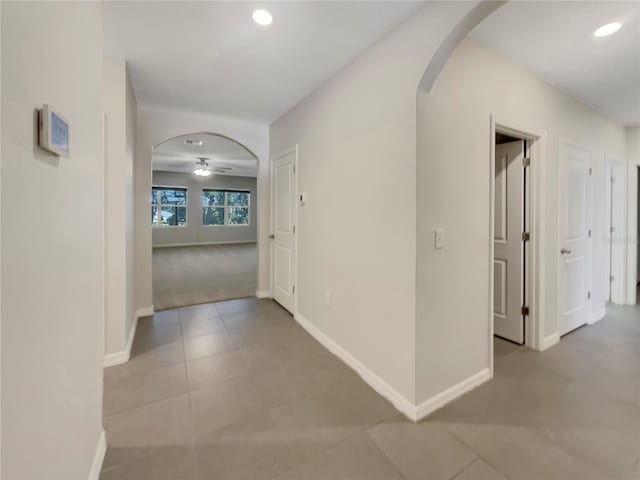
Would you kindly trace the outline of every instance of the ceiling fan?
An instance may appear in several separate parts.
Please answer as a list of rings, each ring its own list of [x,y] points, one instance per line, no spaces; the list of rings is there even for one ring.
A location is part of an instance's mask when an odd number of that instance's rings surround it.
[[[198,176],[208,177],[213,173],[209,167],[209,164],[205,161],[209,159],[206,157],[195,157],[199,160],[196,164],[196,168],[193,173]]]

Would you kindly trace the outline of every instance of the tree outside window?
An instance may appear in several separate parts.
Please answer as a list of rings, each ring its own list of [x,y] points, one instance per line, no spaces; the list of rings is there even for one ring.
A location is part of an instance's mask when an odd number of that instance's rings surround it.
[[[237,225],[249,225],[250,192],[242,191],[213,190],[205,189],[202,196],[203,212],[203,225],[210,226]]]
[[[166,227],[175,226],[179,227],[186,226],[186,212],[187,192],[187,188],[161,187],[153,186],[151,194],[151,221],[153,227]]]

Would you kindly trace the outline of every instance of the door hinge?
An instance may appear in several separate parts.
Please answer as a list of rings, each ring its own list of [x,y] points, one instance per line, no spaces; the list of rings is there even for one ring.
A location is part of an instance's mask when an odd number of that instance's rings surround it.
[[[523,167],[526,168],[530,166],[530,163],[531,161],[529,157],[524,157],[523,160]]]
[[[292,293],[295,293],[295,286],[292,286]]]
[[[297,166],[293,165],[293,172],[295,175],[296,171],[296,167]]]
[[[294,224],[293,229],[293,234],[297,233],[296,232],[296,227]]]
[[[588,231],[588,237],[591,238],[592,234],[592,232],[590,228]]]
[[[521,309],[522,316],[529,316],[530,314],[530,308],[527,306],[523,306]]]
[[[614,228],[616,227],[612,226],[610,228],[610,233],[614,233],[616,229]]]
[[[592,175],[592,169],[590,166],[589,171],[589,175]]]
[[[591,299],[591,293],[592,292],[588,291],[587,298],[590,299]]]
[[[612,184],[615,183],[615,178],[616,177],[612,176],[610,177],[610,181]]]
[[[615,280],[615,278],[612,274],[610,277],[610,282],[614,282]]]
[[[530,241],[530,233],[528,232],[523,232],[522,235],[522,240],[523,242],[527,242]]]

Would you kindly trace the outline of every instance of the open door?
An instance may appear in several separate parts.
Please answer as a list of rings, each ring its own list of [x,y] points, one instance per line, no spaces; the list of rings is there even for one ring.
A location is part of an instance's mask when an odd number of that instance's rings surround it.
[[[525,170],[523,163],[524,155],[524,140],[495,145],[495,213],[494,236],[494,335],[519,344],[524,344],[524,317],[522,309],[524,302],[524,218]]]
[[[271,237],[272,241],[272,295],[274,299],[291,313],[295,313],[295,262],[296,258],[295,229],[296,187],[295,178],[296,150],[272,160],[271,178],[272,186],[272,221],[273,228]]]
[[[560,313],[558,333],[563,335],[588,322],[591,302],[591,234],[592,190],[591,185],[592,173],[590,152],[565,143],[560,159],[559,224],[559,263],[559,293]]]

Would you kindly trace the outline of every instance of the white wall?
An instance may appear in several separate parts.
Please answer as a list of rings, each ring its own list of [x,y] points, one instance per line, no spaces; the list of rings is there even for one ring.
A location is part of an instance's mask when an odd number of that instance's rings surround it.
[[[636,304],[640,299],[636,299],[637,282],[640,277],[640,245],[639,240],[640,236],[638,232],[640,227],[638,220],[638,215],[640,211],[640,201],[638,179],[638,168],[640,165],[640,126],[626,127],[626,148],[628,164],[627,169],[627,175],[628,179],[627,186],[628,197],[627,220],[627,271],[626,304]]]
[[[267,125],[211,115],[158,109],[139,106],[138,111],[138,121],[134,175],[136,229],[135,227],[136,308],[149,308],[152,304],[152,228],[148,219],[150,215],[150,191],[152,183],[151,157],[152,147],[172,137],[197,132],[208,132],[224,135],[241,143],[252,151],[258,158],[258,176],[257,185],[258,207],[257,215],[258,259],[258,290],[268,290],[269,247],[269,196],[268,173],[269,135]]]
[[[134,258],[133,157],[134,153],[137,106],[131,83],[128,76],[126,63],[122,60],[106,58],[104,62],[104,101],[106,145],[105,152],[105,190],[106,268],[105,351],[107,355],[126,351],[135,315],[134,292],[135,285]]]
[[[226,175],[212,175],[208,177],[200,177],[190,173],[185,173],[161,171],[153,171],[153,184],[160,186],[187,187],[187,221],[185,226],[179,227],[163,227],[153,228],[153,246],[190,245],[196,245],[222,243],[236,243],[257,242],[257,182],[255,177],[230,176]],[[202,222],[203,211],[202,200],[202,190],[207,189],[236,189],[250,192],[249,225],[204,226]],[[148,214],[149,222],[152,215]]]
[[[104,300],[104,234],[102,60],[102,4],[97,2],[2,2],[2,94],[1,103],[2,133],[1,210],[2,228],[1,302],[2,312],[2,479],[87,479],[102,433],[101,425]],[[36,110],[44,103],[53,104],[70,122],[70,159],[59,159],[36,147]]]
[[[633,161],[640,160],[640,126],[635,126],[631,127],[626,127],[626,146],[628,159]]]
[[[561,139],[569,139],[591,149],[594,165],[595,205],[603,205],[604,180],[602,176],[605,154],[625,159],[625,136],[623,128],[541,81],[493,52],[466,40],[456,49],[441,73],[430,94],[420,92],[418,98],[418,126],[417,289],[416,297],[417,401],[426,399],[489,366],[488,316],[490,182],[489,161],[491,139],[489,133],[491,114],[531,128],[546,130],[546,174],[544,192],[546,206],[545,242],[548,254],[545,260],[544,295],[546,299],[544,311],[539,313],[545,320],[545,336],[557,332],[557,252],[558,156]],[[594,278],[603,278],[604,253],[603,243],[596,240],[604,238],[603,212],[597,210],[594,220],[594,265],[601,270],[594,272]],[[446,228],[447,246],[442,250],[433,250],[433,230],[436,225]],[[601,281],[593,291],[594,312],[604,308],[604,286]]]
[[[2,131],[2,116],[0,111],[0,266],[2,263]],[[2,276],[0,271],[0,377],[1,379],[2,363],[2,338],[1,334],[2,328]],[[0,2],[0,59],[2,58],[2,5]],[[0,477],[2,477],[2,432],[0,427]],[[0,380],[0,426],[2,425],[2,383]],[[0,93],[2,90],[2,62],[0,61]],[[1,105],[1,96],[0,98],[0,107]]]
[[[426,68],[455,25],[474,7],[474,2],[429,3],[271,126],[271,151],[274,155],[297,144],[299,148],[298,188],[309,195],[307,205],[298,209],[298,313],[381,380],[396,400],[412,406],[415,394],[415,320],[416,90]],[[324,302],[326,292],[331,294],[331,305]]]

